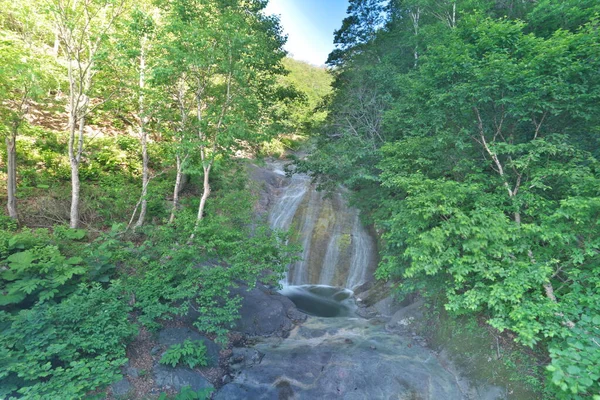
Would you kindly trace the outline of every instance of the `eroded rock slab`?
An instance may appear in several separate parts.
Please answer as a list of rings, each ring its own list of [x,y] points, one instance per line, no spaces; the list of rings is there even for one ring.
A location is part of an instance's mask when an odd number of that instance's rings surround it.
[[[266,339],[253,347],[263,355],[258,364],[253,364],[251,368],[242,369],[233,382],[226,385],[217,393],[216,399],[342,399],[439,399],[453,400],[465,398],[455,376],[441,365],[434,354],[409,338],[389,334],[382,325],[375,325],[367,320],[352,318],[340,318],[330,319],[311,317],[302,326],[295,328],[287,339],[283,340],[274,338]]]

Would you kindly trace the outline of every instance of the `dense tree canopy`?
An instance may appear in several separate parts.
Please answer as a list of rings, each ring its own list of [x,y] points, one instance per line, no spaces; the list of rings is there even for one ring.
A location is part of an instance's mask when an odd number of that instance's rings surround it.
[[[376,275],[397,282],[404,293],[417,291],[426,296],[442,296],[446,309],[456,314],[481,313],[496,330],[516,332],[516,340],[528,346],[540,346],[550,352],[548,393],[561,398],[586,398],[600,394],[600,224],[600,165],[599,160],[600,46],[597,2],[418,1],[387,1],[384,23],[372,18],[381,15],[382,4],[369,1],[354,1],[337,36],[338,48],[329,56],[336,79],[328,123],[311,158],[301,166],[310,171],[325,185],[343,183],[354,190],[356,203],[366,212],[381,236],[383,258]]]
[[[194,326],[222,341],[236,319],[240,298],[230,295],[240,283],[251,287],[258,281],[275,282],[296,254],[281,232],[273,232],[253,214],[253,198],[243,156],[280,155],[302,135],[313,133],[315,146],[298,167],[313,174],[325,189],[345,185],[379,236],[381,259],[376,277],[394,283],[402,294],[416,293],[439,302],[453,315],[477,314],[493,329],[543,353],[547,398],[600,400],[600,7],[595,0],[349,0],[348,15],[334,35],[336,48],[329,57],[330,72],[286,58],[278,19],[264,14],[264,0],[0,0],[0,162],[7,215],[0,217],[0,398],[87,398],[120,378],[120,368],[126,361],[125,347],[141,329],[156,330],[162,323],[195,310]]]
[[[121,366],[127,361],[125,347],[143,329],[155,330],[170,319],[196,309],[195,326],[223,342],[237,317],[240,299],[230,292],[239,285],[254,286],[258,280],[274,283],[295,255],[282,236],[253,215],[254,200],[242,156],[254,156],[264,144],[277,138],[279,126],[290,126],[302,133],[313,122],[304,100],[315,106],[326,82],[304,90],[299,68],[286,78],[284,42],[278,19],[264,14],[265,0],[140,0],[0,0],[0,132],[4,138],[0,162],[8,215],[0,217],[0,398],[90,398],[121,378]],[[298,112],[279,112],[287,107]]]

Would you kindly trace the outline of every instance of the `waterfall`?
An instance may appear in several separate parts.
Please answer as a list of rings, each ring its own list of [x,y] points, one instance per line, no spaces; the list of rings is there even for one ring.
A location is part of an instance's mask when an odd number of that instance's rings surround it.
[[[343,287],[351,289],[365,282],[369,277],[369,272],[375,268],[375,243],[369,232],[362,226],[357,209],[349,207],[344,197],[345,192],[342,188],[337,192],[330,195],[317,191],[315,185],[311,183],[310,177],[304,174],[294,174],[290,177],[286,177],[281,162],[267,163],[270,173],[278,179],[265,179],[267,185],[275,186],[268,189],[269,197],[268,222],[273,229],[292,230],[291,240],[302,245],[302,259],[290,265],[286,277],[286,285],[296,285],[317,284]]]
[[[271,228],[281,230],[288,230],[298,207],[303,199],[309,188],[310,179],[307,175],[295,174],[292,178],[288,178],[289,181],[283,189],[281,194],[277,196],[277,200],[269,213],[269,224]],[[283,169],[278,168],[273,171],[278,175],[285,177]]]

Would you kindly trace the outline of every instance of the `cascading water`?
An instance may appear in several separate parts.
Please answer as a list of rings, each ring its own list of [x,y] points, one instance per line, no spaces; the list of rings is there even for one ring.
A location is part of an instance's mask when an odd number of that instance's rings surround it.
[[[273,162],[268,164],[269,171],[277,176],[277,187],[271,190],[269,205],[269,221],[271,228],[285,230],[292,228],[292,239],[303,246],[302,259],[289,266],[285,285],[324,285],[352,289],[365,282],[376,261],[374,240],[360,222],[358,210],[348,206],[344,198],[343,188],[329,196],[322,192],[318,192],[308,176],[304,174],[295,174],[286,178],[282,162]]]
[[[422,312],[411,305],[396,312],[391,319],[399,322],[381,323],[386,317],[371,319],[358,317],[366,310],[356,304],[353,290],[371,278],[376,262],[376,243],[361,223],[358,211],[346,205],[344,188],[329,196],[315,190],[309,176],[301,174],[286,176],[282,162],[271,162],[264,168],[256,167],[253,172],[256,181],[264,184],[256,212],[263,216],[267,215],[272,228],[291,231],[291,240],[303,246],[303,259],[290,266],[280,293],[289,298],[299,310],[311,316],[298,329],[294,329],[285,340],[275,337],[257,343],[253,354],[262,354],[257,362],[252,361],[233,382],[224,386],[218,398],[305,398],[310,399],[350,398],[473,399],[507,399],[503,389],[486,385],[470,388],[467,383],[444,364],[438,362],[438,356],[422,346],[414,334],[408,336],[407,325]],[[376,285],[369,290],[361,291],[376,299],[379,294]],[[268,311],[270,316],[279,313],[279,308]],[[383,299],[383,304],[389,305],[389,297]]]

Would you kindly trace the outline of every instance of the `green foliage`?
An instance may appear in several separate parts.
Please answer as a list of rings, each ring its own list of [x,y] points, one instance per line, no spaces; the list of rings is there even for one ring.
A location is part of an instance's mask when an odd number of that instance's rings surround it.
[[[370,214],[382,239],[382,260],[377,272],[378,278],[397,281],[402,291],[441,298],[451,313],[485,315],[489,324],[500,331],[512,331],[520,343],[550,352],[551,359],[547,391],[560,398],[586,398],[598,393],[598,331],[593,317],[600,314],[600,287],[597,280],[600,257],[598,129],[600,122],[596,109],[600,97],[599,62],[596,6],[595,2],[542,2],[526,4],[478,1],[452,1],[457,13],[445,3],[427,1],[389,2],[385,23],[372,25],[381,15],[378,1],[355,1],[336,37],[338,48],[329,58],[336,67],[335,91],[331,101],[328,125],[308,161],[299,162],[301,170],[310,171],[326,186],[345,185],[355,191],[355,203]]]
[[[0,305],[4,306],[21,304],[22,305],[31,304],[38,301],[43,303],[61,296],[65,296],[75,289],[79,278],[87,272],[81,257],[68,257],[62,254],[58,247],[54,245],[41,244],[48,238],[44,233],[40,234],[26,231],[16,235],[0,230],[0,238],[3,255],[2,260],[4,267],[0,274],[0,283],[3,294]]]
[[[213,390],[212,388],[203,389],[199,391],[195,391],[188,386],[184,386],[181,390],[177,395],[170,397],[165,393],[161,393],[158,398],[160,400],[165,400],[169,399],[178,400],[205,400],[209,399]]]
[[[68,5],[62,0],[45,2],[0,0],[4,12],[0,16],[0,133],[16,135],[19,215],[21,226],[44,226],[49,230],[19,230],[13,221],[0,220],[0,398],[83,398],[118,379],[126,343],[135,332],[135,321],[155,329],[166,319],[198,309],[197,326],[223,340],[236,319],[240,299],[229,293],[239,284],[253,285],[258,279],[274,284],[296,252],[261,222],[254,221],[246,173],[228,158],[237,150],[253,149],[276,135],[278,126],[288,124],[291,112],[276,118],[278,76],[282,74],[283,40],[278,20],[263,14],[263,0],[138,2],[105,1]],[[64,130],[68,127],[69,111],[76,110],[74,125],[85,115],[85,144],[78,160],[81,183],[80,221],[87,229],[70,229],[63,225],[69,218],[71,165],[68,149],[71,140]],[[154,223],[133,232],[123,232],[140,197],[141,151],[137,135],[142,125],[148,134],[149,178],[146,220]],[[182,194],[180,214],[175,224],[165,226],[173,187],[175,155],[185,158],[184,170],[190,180]],[[197,223],[189,208],[197,206],[201,177],[210,165],[214,201],[209,201],[202,224]],[[313,85],[305,85],[311,107],[316,103],[328,74],[312,69]],[[182,361],[201,365],[202,349],[182,347]],[[185,389],[177,398],[206,398],[210,391],[196,393]],[[295,136],[279,140],[285,146],[295,146]],[[312,119],[304,105],[297,118]],[[80,78],[67,87],[63,81],[66,76]],[[75,100],[64,95],[70,88],[76,91]],[[49,55],[56,40],[56,54]],[[187,241],[193,231],[195,240]],[[140,65],[144,54],[145,69]]]
[[[158,328],[157,320],[187,313],[192,306],[200,313],[195,325],[202,331],[216,334],[219,340],[226,340],[226,334],[238,317],[239,299],[229,294],[230,290],[239,282],[245,282],[251,286],[258,280],[277,282],[286,265],[295,257],[296,249],[285,245],[279,235],[275,235],[263,225],[257,223],[251,235],[250,217],[252,211],[247,205],[251,198],[246,191],[234,191],[219,194],[207,208],[207,215],[196,229],[194,242],[180,245],[182,238],[188,238],[195,221],[195,215],[180,213],[176,226],[147,228],[148,240],[132,256],[130,267],[135,267],[136,275],[131,278],[131,289],[136,295],[136,306],[141,310],[140,321],[151,328]]]
[[[2,215],[0,215],[0,230],[13,232],[17,230],[18,226],[17,222],[13,219],[9,217]]]
[[[54,235],[58,238],[64,240],[81,240],[85,238],[86,234],[86,230],[82,229],[72,229],[68,227],[59,225],[59,226],[54,227]]]
[[[282,62],[288,74],[279,78],[279,88],[277,94],[279,98],[278,105],[275,110],[275,114],[278,124],[279,133],[304,135],[313,133],[316,128],[324,122],[328,112],[322,105],[331,92],[332,77],[325,68],[313,66],[309,64],[286,57]]]
[[[198,366],[204,367],[208,366],[208,361],[206,355],[206,347],[202,341],[193,341],[186,339],[183,343],[170,346],[163,354],[160,360],[161,364],[171,365],[173,368],[179,364],[185,364],[190,368],[194,368]]]
[[[2,354],[0,395],[10,397],[17,394],[33,399],[53,398],[57,395],[70,398],[84,398],[87,392],[114,382],[120,378],[119,367],[126,363],[124,342],[136,332],[136,327],[127,320],[129,308],[121,297],[122,288],[117,281],[110,288],[104,289],[97,284],[88,287],[82,286],[59,304],[40,303],[28,310],[23,310],[13,315],[1,313],[1,350]]]

